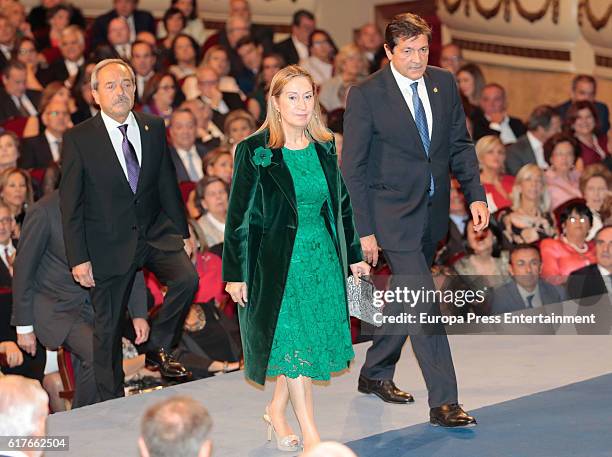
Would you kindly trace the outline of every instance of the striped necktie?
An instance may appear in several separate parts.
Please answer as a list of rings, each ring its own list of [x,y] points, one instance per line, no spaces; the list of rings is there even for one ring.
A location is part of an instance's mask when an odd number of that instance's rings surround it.
[[[418,81],[411,84],[415,123],[425,151],[427,156],[429,157],[429,152],[430,142],[429,131],[424,106],[418,94]],[[430,183],[429,196],[434,195],[434,184],[433,175],[430,174]]]
[[[127,131],[128,125],[126,124],[118,126],[123,136],[122,149],[126,163],[128,182],[133,193],[136,193],[140,169],[137,156],[134,148],[127,136]]]

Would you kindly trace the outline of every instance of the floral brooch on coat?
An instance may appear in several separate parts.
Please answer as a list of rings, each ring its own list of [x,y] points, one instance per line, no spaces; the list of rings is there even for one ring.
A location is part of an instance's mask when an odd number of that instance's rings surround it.
[[[262,147],[261,146],[256,148],[254,152],[253,159],[254,164],[259,166],[266,167],[271,164],[272,153],[271,149]]]

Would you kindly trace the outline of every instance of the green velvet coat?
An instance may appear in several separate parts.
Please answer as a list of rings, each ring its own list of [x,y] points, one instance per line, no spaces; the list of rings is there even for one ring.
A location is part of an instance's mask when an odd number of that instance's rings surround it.
[[[246,282],[248,293],[247,307],[238,309],[247,378],[261,385],[265,383],[266,372],[277,321],[281,305],[298,225],[297,204],[292,177],[283,159],[282,149],[266,149],[268,130],[250,137],[239,143],[236,150],[232,185],[225,228],[223,258],[223,280],[229,282]],[[337,164],[337,157],[334,141],[314,144],[328,185],[332,207],[324,203],[322,214],[334,243],[344,272],[349,272],[348,265],[362,261],[359,236],[355,229],[349,196]],[[304,293],[308,293],[308,284],[304,284]]]

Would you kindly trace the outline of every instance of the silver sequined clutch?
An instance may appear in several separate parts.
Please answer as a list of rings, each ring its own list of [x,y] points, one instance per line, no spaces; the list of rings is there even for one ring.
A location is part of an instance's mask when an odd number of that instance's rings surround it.
[[[371,279],[367,276],[362,276],[358,284],[356,284],[354,276],[350,275],[346,280],[347,298],[350,315],[377,327],[381,326],[382,306],[375,306],[374,299],[374,294],[376,289]]]

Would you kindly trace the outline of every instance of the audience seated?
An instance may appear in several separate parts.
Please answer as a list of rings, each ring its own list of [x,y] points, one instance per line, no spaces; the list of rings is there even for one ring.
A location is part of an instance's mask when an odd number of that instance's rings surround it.
[[[579,151],[577,143],[573,137],[562,134],[556,134],[547,141],[544,146],[544,154],[549,167],[545,174],[546,183],[551,200],[551,210],[553,211],[569,200],[583,197],[579,187],[580,172],[575,167]]]
[[[39,5],[32,7],[27,16],[27,21],[29,24],[32,32],[35,33],[41,29],[48,27],[47,22],[47,11],[61,2],[61,0],[41,0]],[[71,10],[70,24],[79,26],[79,27],[84,28],[86,24],[85,19],[80,9],[76,7],[72,4],[67,2],[62,2],[70,6]]]
[[[263,46],[254,38],[248,36],[240,39],[236,45],[236,51],[241,60],[242,66],[242,70],[233,74],[241,91],[246,94],[250,93],[254,90],[259,73],[261,69],[263,53]]]
[[[506,91],[501,85],[494,83],[489,83],[483,88],[480,101],[480,106],[482,110],[482,114],[478,114],[472,119],[473,123],[474,140],[476,141],[483,136],[493,134],[499,135],[502,142],[505,145],[516,142],[519,137],[526,133],[526,129],[521,120],[515,117],[510,116],[507,111],[507,102]]]
[[[222,45],[214,45],[209,48],[200,62],[200,66],[208,66],[215,70],[220,77],[219,84],[219,89],[223,92],[232,92],[237,93],[244,97],[235,78],[229,75],[230,69],[230,63],[228,51]],[[183,89],[188,99],[197,98],[200,94],[197,84],[197,77],[193,76],[186,78]]]
[[[550,213],[550,197],[547,190],[542,170],[536,164],[527,164],[521,168],[516,177],[512,192],[512,204],[511,211],[503,217],[502,222],[504,229],[504,235],[511,244],[537,243],[543,239],[554,236],[556,232],[553,220]]]
[[[155,73],[155,68],[157,61],[157,57],[153,46],[144,41],[135,41],[132,45],[130,63],[134,71],[136,78],[136,95],[135,99],[137,104],[142,104],[142,100],[146,83],[152,78]]]
[[[309,36],[308,44],[309,56],[298,63],[311,74],[316,85],[320,86],[324,82],[328,80],[332,77],[334,69],[334,59],[337,52],[337,49],[330,35],[325,30],[316,29]]]
[[[174,41],[179,34],[183,33],[186,23],[186,18],[180,9],[173,7],[169,7],[165,12],[160,23],[165,31],[163,36],[159,37],[158,46],[163,54],[165,55],[163,61],[167,61],[171,59],[173,51],[173,47]]]
[[[15,225],[12,238],[15,240],[19,240],[21,226],[25,217],[25,211],[27,207],[33,203],[34,196],[31,178],[27,171],[19,168],[10,168],[3,171],[0,175],[0,199],[10,210],[12,215],[15,219]]]
[[[213,110],[212,121],[220,130],[224,127],[225,117],[231,110],[244,108],[244,104],[241,98],[238,94],[231,92],[222,92],[219,87],[220,76],[213,68],[206,66],[200,66],[197,71],[198,88],[200,92],[199,98]]]
[[[384,39],[378,27],[373,23],[366,23],[359,28],[356,39],[356,43],[355,43],[366,58],[368,62],[368,73],[373,73],[379,69],[379,63],[377,57],[378,54],[383,47]]]
[[[586,101],[593,103],[596,109],[596,116],[600,123],[595,133],[599,136],[606,135],[610,127],[609,120],[609,110],[606,104],[596,100],[597,81],[592,75],[579,74],[574,77],[571,88],[570,99],[555,108],[564,121],[567,116],[567,112],[573,102]]]
[[[59,57],[59,51],[61,35],[66,28],[70,25],[71,7],[60,3],[48,9],[47,14],[47,20],[48,28],[37,31],[35,35],[37,46],[45,56],[48,63],[52,62]]]
[[[70,88],[74,86],[79,78],[85,64],[84,51],[85,53],[85,37],[83,31],[76,26],[68,26],[62,31],[59,41],[59,46],[61,53],[61,57],[53,62],[45,72],[42,81],[45,85],[53,81],[58,81]]]
[[[606,161],[608,164],[610,159],[607,144],[607,138],[606,134],[600,135],[595,134],[600,126],[595,106],[591,101],[579,101],[571,104],[566,113],[565,124],[565,131],[575,137],[578,142],[580,149],[580,155],[581,163],[585,166]]]
[[[539,249],[531,244],[518,244],[512,248],[509,257],[509,264],[508,271],[511,277],[510,281],[494,289],[491,305],[491,314],[499,314],[544,306],[550,304],[563,302],[564,298],[564,291],[541,278],[542,268],[542,261]]]
[[[204,43],[206,36],[206,31],[202,20],[198,17],[199,13],[197,4],[197,0],[171,0],[171,7],[179,9],[187,20],[182,32],[192,37],[198,44],[200,46]],[[164,22],[162,21],[157,24],[157,37],[161,39],[167,35],[167,33]]]
[[[150,12],[137,9],[138,0],[113,0],[113,9],[106,13],[96,18],[91,29],[91,48],[94,49],[101,44],[108,44],[107,37],[107,30],[112,19],[119,17],[124,18],[128,24],[129,30],[128,42],[130,43],[136,40],[136,34],[142,31],[146,31],[155,34],[155,21]]]
[[[207,176],[198,182],[195,192],[195,205],[200,215],[196,220],[207,246],[211,247],[223,242],[224,238],[225,222],[228,208],[229,186],[224,181],[217,177],[211,177]]]
[[[227,148],[219,147],[207,153],[203,159],[203,165],[204,175],[206,176],[219,178],[229,185],[231,181],[233,170],[233,158],[231,153]]]
[[[462,52],[460,46],[454,43],[450,43],[442,46],[440,57],[440,66],[445,69],[449,71],[456,76],[459,69],[464,63]]]
[[[560,118],[550,106],[543,105],[536,107],[531,113],[527,125],[527,130],[526,134],[518,138],[516,142],[507,146],[506,169],[512,175],[516,175],[521,168],[525,165],[531,163],[537,164],[542,170],[547,169],[549,165],[545,158],[544,149],[544,144],[551,137],[556,134],[561,132],[561,122]]]
[[[122,17],[116,17],[110,20],[107,31],[107,44],[99,46],[98,48],[107,49],[111,57],[115,58],[119,58],[129,62],[131,55],[131,44],[129,23],[126,18],[121,16]],[[125,0],[117,0],[120,1],[127,1]]]
[[[16,27],[11,22],[8,17],[0,16],[0,71],[4,71],[9,61],[13,58],[12,53],[17,41]]]
[[[27,67],[22,63],[16,60],[11,60],[5,65],[2,76],[3,87],[0,87],[0,124],[12,118],[36,116],[38,113],[38,108],[41,95],[40,91],[26,89]]]
[[[459,183],[455,178],[451,178],[450,189],[449,222],[449,229],[446,239],[441,248],[436,254],[435,265],[448,265],[453,263],[466,253],[466,247],[464,241],[464,235],[467,222],[471,217],[469,214],[464,195],[461,191]]]
[[[241,109],[237,109],[230,112],[227,116],[224,123],[224,134],[228,145],[236,146],[236,145],[250,135],[256,130],[256,122],[249,112]]]
[[[155,115],[163,118],[168,126],[175,105],[176,106],[180,103],[182,96],[176,79],[174,75],[170,73],[156,73],[149,79],[145,85],[142,100],[142,105],[141,110],[146,113]]]
[[[195,74],[200,51],[198,46],[194,39],[188,35],[181,33],[172,42],[170,67],[168,69],[176,78],[177,80],[182,81],[187,77]]]
[[[594,297],[612,294],[612,226],[603,226],[597,233],[595,237],[595,252],[596,262],[581,268],[574,270],[569,276],[567,284],[567,288],[569,297],[574,300],[590,297]]]
[[[141,457],[210,457],[212,453],[212,443],[209,437],[212,421],[207,411],[200,403],[189,397],[179,396],[174,396],[153,405],[146,410],[142,419],[140,436],[138,442]]]
[[[18,436],[26,438],[41,438],[46,436],[46,422],[49,411],[49,401],[48,396],[38,382],[15,375],[0,376],[0,436]],[[33,457],[39,457],[43,455],[43,451],[39,449],[27,451],[27,454],[20,452],[9,452],[9,454]]]
[[[593,216],[593,221],[591,229],[587,237],[587,241],[591,241],[602,226],[604,221],[601,215],[602,208],[607,197],[611,195],[610,191],[612,188],[612,173],[602,164],[593,164],[585,168],[580,178],[579,187],[587,205]]]
[[[40,57],[36,49],[35,43],[33,39],[26,37],[20,39],[14,50],[14,58],[26,66],[26,89],[40,91],[44,88],[41,79],[44,83],[46,70],[42,68]]]
[[[480,176],[481,182],[486,192],[487,202],[490,212],[493,213],[500,209],[512,206],[512,198],[511,196],[515,178],[504,173],[504,163],[506,156],[505,147],[497,135],[488,135],[479,139],[475,147],[481,171]]]
[[[287,65],[298,64],[301,60],[306,59],[309,55],[309,38],[316,27],[315,16],[309,11],[301,9],[293,14],[290,37],[274,45],[274,51],[282,56]]]
[[[20,156],[20,143],[16,134],[10,131],[5,131],[0,134],[0,173],[7,169],[17,167],[17,163]]]
[[[226,140],[221,129],[212,122],[213,112],[209,105],[200,98],[195,99],[184,101],[180,106],[180,108],[185,108],[192,112],[196,118],[197,124],[197,134],[198,142],[202,144],[209,150],[216,148]]]
[[[468,103],[468,107],[465,111],[467,116],[471,118],[475,118],[482,113],[480,106],[480,100],[485,84],[485,78],[480,68],[475,64],[469,63],[462,66],[457,70],[456,77],[457,82],[460,92],[464,96]]]
[[[331,112],[337,109],[344,109],[346,106],[346,98],[351,86],[360,82],[368,74],[368,64],[367,60],[358,47],[354,44],[349,44],[342,47],[336,56],[335,61],[336,76],[323,82],[320,87],[319,98],[320,103],[327,112]]]
[[[564,284],[570,273],[578,269],[596,262],[594,243],[585,241],[592,224],[592,214],[584,202],[569,203],[560,215],[559,222],[561,233],[559,237],[542,240],[540,247],[543,265],[542,272],[543,277],[549,282],[556,285]]]
[[[190,181],[197,182],[204,176],[202,165],[202,158],[206,154],[207,150],[203,144],[196,142],[197,136],[197,122],[195,117],[192,112],[185,108],[181,108],[173,112],[170,121],[169,130],[171,142],[169,150],[177,175],[178,182]]]
[[[262,61],[262,68],[259,74],[257,83],[255,89],[249,96],[247,104],[248,110],[260,125],[265,120],[267,112],[268,94],[271,82],[274,75],[285,66],[285,62],[280,54],[273,53],[264,55]]]

